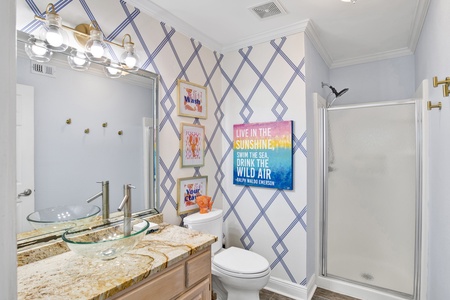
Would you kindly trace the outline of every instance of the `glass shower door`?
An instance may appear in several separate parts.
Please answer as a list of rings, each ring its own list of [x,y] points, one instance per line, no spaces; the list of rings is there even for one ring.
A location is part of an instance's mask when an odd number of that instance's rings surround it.
[[[327,109],[324,127],[327,132],[326,137],[325,185],[323,248],[323,275],[402,294],[413,295],[415,284],[416,224],[417,190],[417,172],[416,111],[414,101],[402,104],[353,106],[331,108]]]

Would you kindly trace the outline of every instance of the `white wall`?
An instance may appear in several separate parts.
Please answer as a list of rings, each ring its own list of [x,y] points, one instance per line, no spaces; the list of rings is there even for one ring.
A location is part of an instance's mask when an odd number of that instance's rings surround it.
[[[450,203],[449,198],[450,190],[448,170],[450,169],[450,98],[444,98],[442,94],[442,87],[432,88],[432,77],[437,76],[441,80],[450,75],[450,40],[447,36],[444,29],[450,27],[450,0],[432,0],[430,6],[415,55],[416,70],[415,83],[418,87],[424,78],[430,80],[430,100],[434,103],[442,101],[443,107],[441,111],[433,110],[428,112],[430,121],[430,175],[429,180],[430,184],[429,229],[429,249],[428,300],[445,300],[449,298],[450,288],[448,281],[450,277]]]
[[[406,99],[410,98],[414,95],[415,89],[414,83],[415,65],[413,55],[401,57],[345,67],[336,68],[330,70],[330,83],[338,91],[349,87],[349,91],[335,101],[333,105],[347,104],[363,102],[371,102]],[[327,92],[326,96],[331,92],[328,88],[324,88]],[[333,100],[332,95],[328,100]]]
[[[4,31],[3,40],[3,47],[0,48],[0,57],[2,57],[3,65],[0,71],[0,114],[0,200],[2,204],[0,211],[0,263],[2,270],[0,277],[0,299],[15,300],[17,296],[16,253],[16,224],[15,220],[16,210],[16,206],[15,199],[16,195],[15,134],[15,115],[16,107],[15,103],[16,93],[16,66],[15,59],[16,53],[15,48],[16,40],[15,33],[16,5],[14,0],[3,2],[2,10],[0,12],[0,24]]]

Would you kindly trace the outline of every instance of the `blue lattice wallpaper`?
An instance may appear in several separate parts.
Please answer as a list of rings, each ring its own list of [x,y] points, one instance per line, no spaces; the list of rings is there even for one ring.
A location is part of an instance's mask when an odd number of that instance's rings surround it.
[[[300,33],[243,49],[233,53],[227,53],[222,63],[224,111],[226,115],[223,123],[222,168],[225,172],[224,206],[225,211],[224,220],[227,231],[227,245],[236,245],[260,253],[271,262],[272,276],[302,285],[306,285],[306,126],[305,97],[304,34]],[[236,186],[232,184],[232,124],[250,123],[282,120],[294,120],[293,150],[294,156],[294,187],[293,191]]]
[[[208,175],[208,193],[216,200],[215,206],[224,208],[224,223],[227,244],[239,246],[260,253],[268,259],[273,270],[272,277],[291,284],[301,286],[306,285],[306,143],[304,40],[303,32],[222,55],[204,47],[201,43],[179,33],[168,24],[161,23],[122,1],[116,0],[61,0],[54,3],[65,24],[74,26],[96,20],[107,38],[119,41],[126,32],[132,36],[141,59],[141,68],[160,74],[160,161],[160,205],[166,222],[177,224],[182,220],[176,214],[177,178],[201,175]],[[294,191],[286,191],[232,185],[232,124],[272,121],[294,119]],[[181,122],[201,124],[206,126],[206,143],[205,166],[198,168],[180,168],[179,143]],[[176,104],[177,90],[177,79],[182,79],[206,86],[208,90],[208,118],[204,120],[178,116]],[[41,24],[33,19],[34,14],[43,15],[48,2],[43,0],[17,0],[17,29],[33,33]],[[120,56],[120,50],[110,47],[111,57]]]

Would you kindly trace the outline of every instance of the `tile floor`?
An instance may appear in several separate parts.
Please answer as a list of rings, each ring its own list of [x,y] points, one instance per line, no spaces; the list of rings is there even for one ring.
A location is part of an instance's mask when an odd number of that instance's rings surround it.
[[[317,288],[312,299],[313,300],[359,300],[359,299],[339,294],[319,288]],[[282,295],[280,295],[275,293],[267,290],[262,290],[260,293],[260,300],[291,300],[293,299]]]

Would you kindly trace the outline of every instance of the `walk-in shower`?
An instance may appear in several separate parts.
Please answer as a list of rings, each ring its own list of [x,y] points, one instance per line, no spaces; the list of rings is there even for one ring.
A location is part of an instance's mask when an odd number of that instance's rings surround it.
[[[355,285],[384,293],[393,298],[368,297],[363,299],[418,299],[420,288],[421,229],[422,193],[421,188],[422,176],[421,102],[417,100],[385,102],[355,105],[328,107],[322,109],[322,122],[323,168],[322,172],[323,200],[320,204],[321,216],[321,277],[328,279]]]

